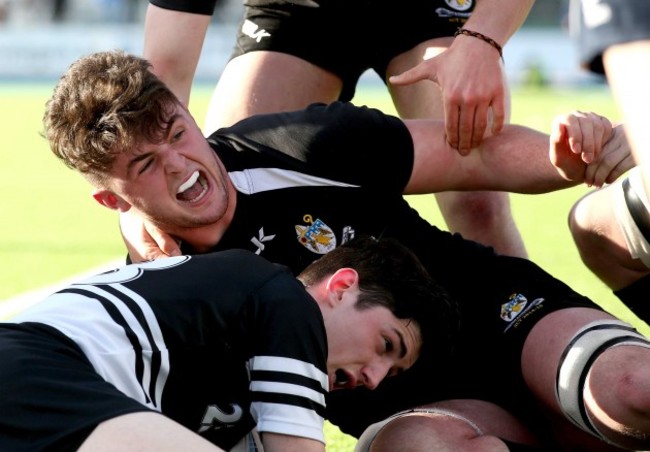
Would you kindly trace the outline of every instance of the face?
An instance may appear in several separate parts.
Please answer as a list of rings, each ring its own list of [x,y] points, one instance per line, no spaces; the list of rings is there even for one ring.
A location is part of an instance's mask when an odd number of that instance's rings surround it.
[[[183,232],[197,228],[210,227],[229,222],[235,203],[234,189],[225,170],[188,111],[177,105],[169,133],[161,143],[144,143],[135,149],[119,154],[109,175],[109,190],[116,194],[151,222],[167,232],[183,237]]]
[[[372,390],[387,376],[392,376],[412,366],[419,355],[421,344],[421,336],[418,326],[412,321],[396,318],[387,308],[379,306],[359,310],[354,307],[354,301],[331,312],[325,319],[328,341],[328,373],[330,390],[355,387],[363,385]]]

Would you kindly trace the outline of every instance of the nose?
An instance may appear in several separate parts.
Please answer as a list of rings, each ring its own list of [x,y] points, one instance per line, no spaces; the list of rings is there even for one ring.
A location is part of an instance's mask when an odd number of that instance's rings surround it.
[[[183,171],[185,167],[185,157],[178,152],[172,149],[168,149],[162,153],[162,160],[164,169],[166,173],[175,173]]]
[[[379,384],[388,374],[391,369],[391,363],[386,360],[378,360],[368,365],[364,366],[361,370],[363,381],[364,386],[373,391]]]

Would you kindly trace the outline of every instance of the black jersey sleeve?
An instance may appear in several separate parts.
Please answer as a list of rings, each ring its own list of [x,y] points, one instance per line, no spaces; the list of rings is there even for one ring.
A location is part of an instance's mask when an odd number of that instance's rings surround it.
[[[276,160],[289,159],[301,162],[305,166],[304,170],[310,174],[366,187],[401,193],[411,176],[414,158],[413,138],[400,118],[385,114],[377,109],[340,102],[329,104],[313,104],[303,110],[254,116],[240,122],[229,128],[218,130],[212,137],[221,137],[235,143],[239,150],[266,153],[275,153]]]
[[[150,3],[160,8],[191,13],[205,15],[212,15],[214,11],[217,0],[199,0],[201,1],[193,0],[150,0]]]

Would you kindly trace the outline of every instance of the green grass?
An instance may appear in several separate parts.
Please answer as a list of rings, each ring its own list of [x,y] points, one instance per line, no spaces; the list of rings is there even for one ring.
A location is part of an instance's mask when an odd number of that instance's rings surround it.
[[[63,166],[50,152],[44,139],[40,136],[42,112],[53,86],[0,85],[0,135],[3,141],[0,156],[0,216],[2,223],[0,246],[0,300],[62,279],[124,256],[125,250],[118,231],[116,214],[98,205],[90,196],[90,186],[77,174]],[[531,258],[554,275],[625,319],[634,323],[648,335],[647,325],[641,325],[581,263],[566,226],[566,218],[571,205],[588,190],[582,186],[555,193],[531,196],[512,195],[514,215],[523,236]],[[617,113],[609,92],[603,88],[585,90],[514,90],[513,95],[513,122],[548,131],[554,115],[575,109],[596,111],[616,119]],[[355,102],[379,107],[388,112],[394,112],[385,91],[379,88],[359,90]],[[409,198],[414,206],[435,225],[444,226],[432,195]],[[328,452],[352,450],[354,440],[328,425]],[[192,110],[202,124],[210,90],[197,86],[192,101]]]

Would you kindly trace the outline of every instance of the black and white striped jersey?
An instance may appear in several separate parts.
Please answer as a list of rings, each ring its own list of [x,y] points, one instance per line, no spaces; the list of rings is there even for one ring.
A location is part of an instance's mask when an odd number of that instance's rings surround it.
[[[240,249],[198,256],[173,257],[143,264],[129,265],[65,288],[15,318],[11,322],[37,322],[51,326],[73,340],[84,353],[97,373],[125,394],[152,409],[159,411],[227,449],[256,425],[259,431],[301,436],[323,441],[324,398],[328,388],[326,364],[327,347],[322,316],[316,303],[288,270]]]

